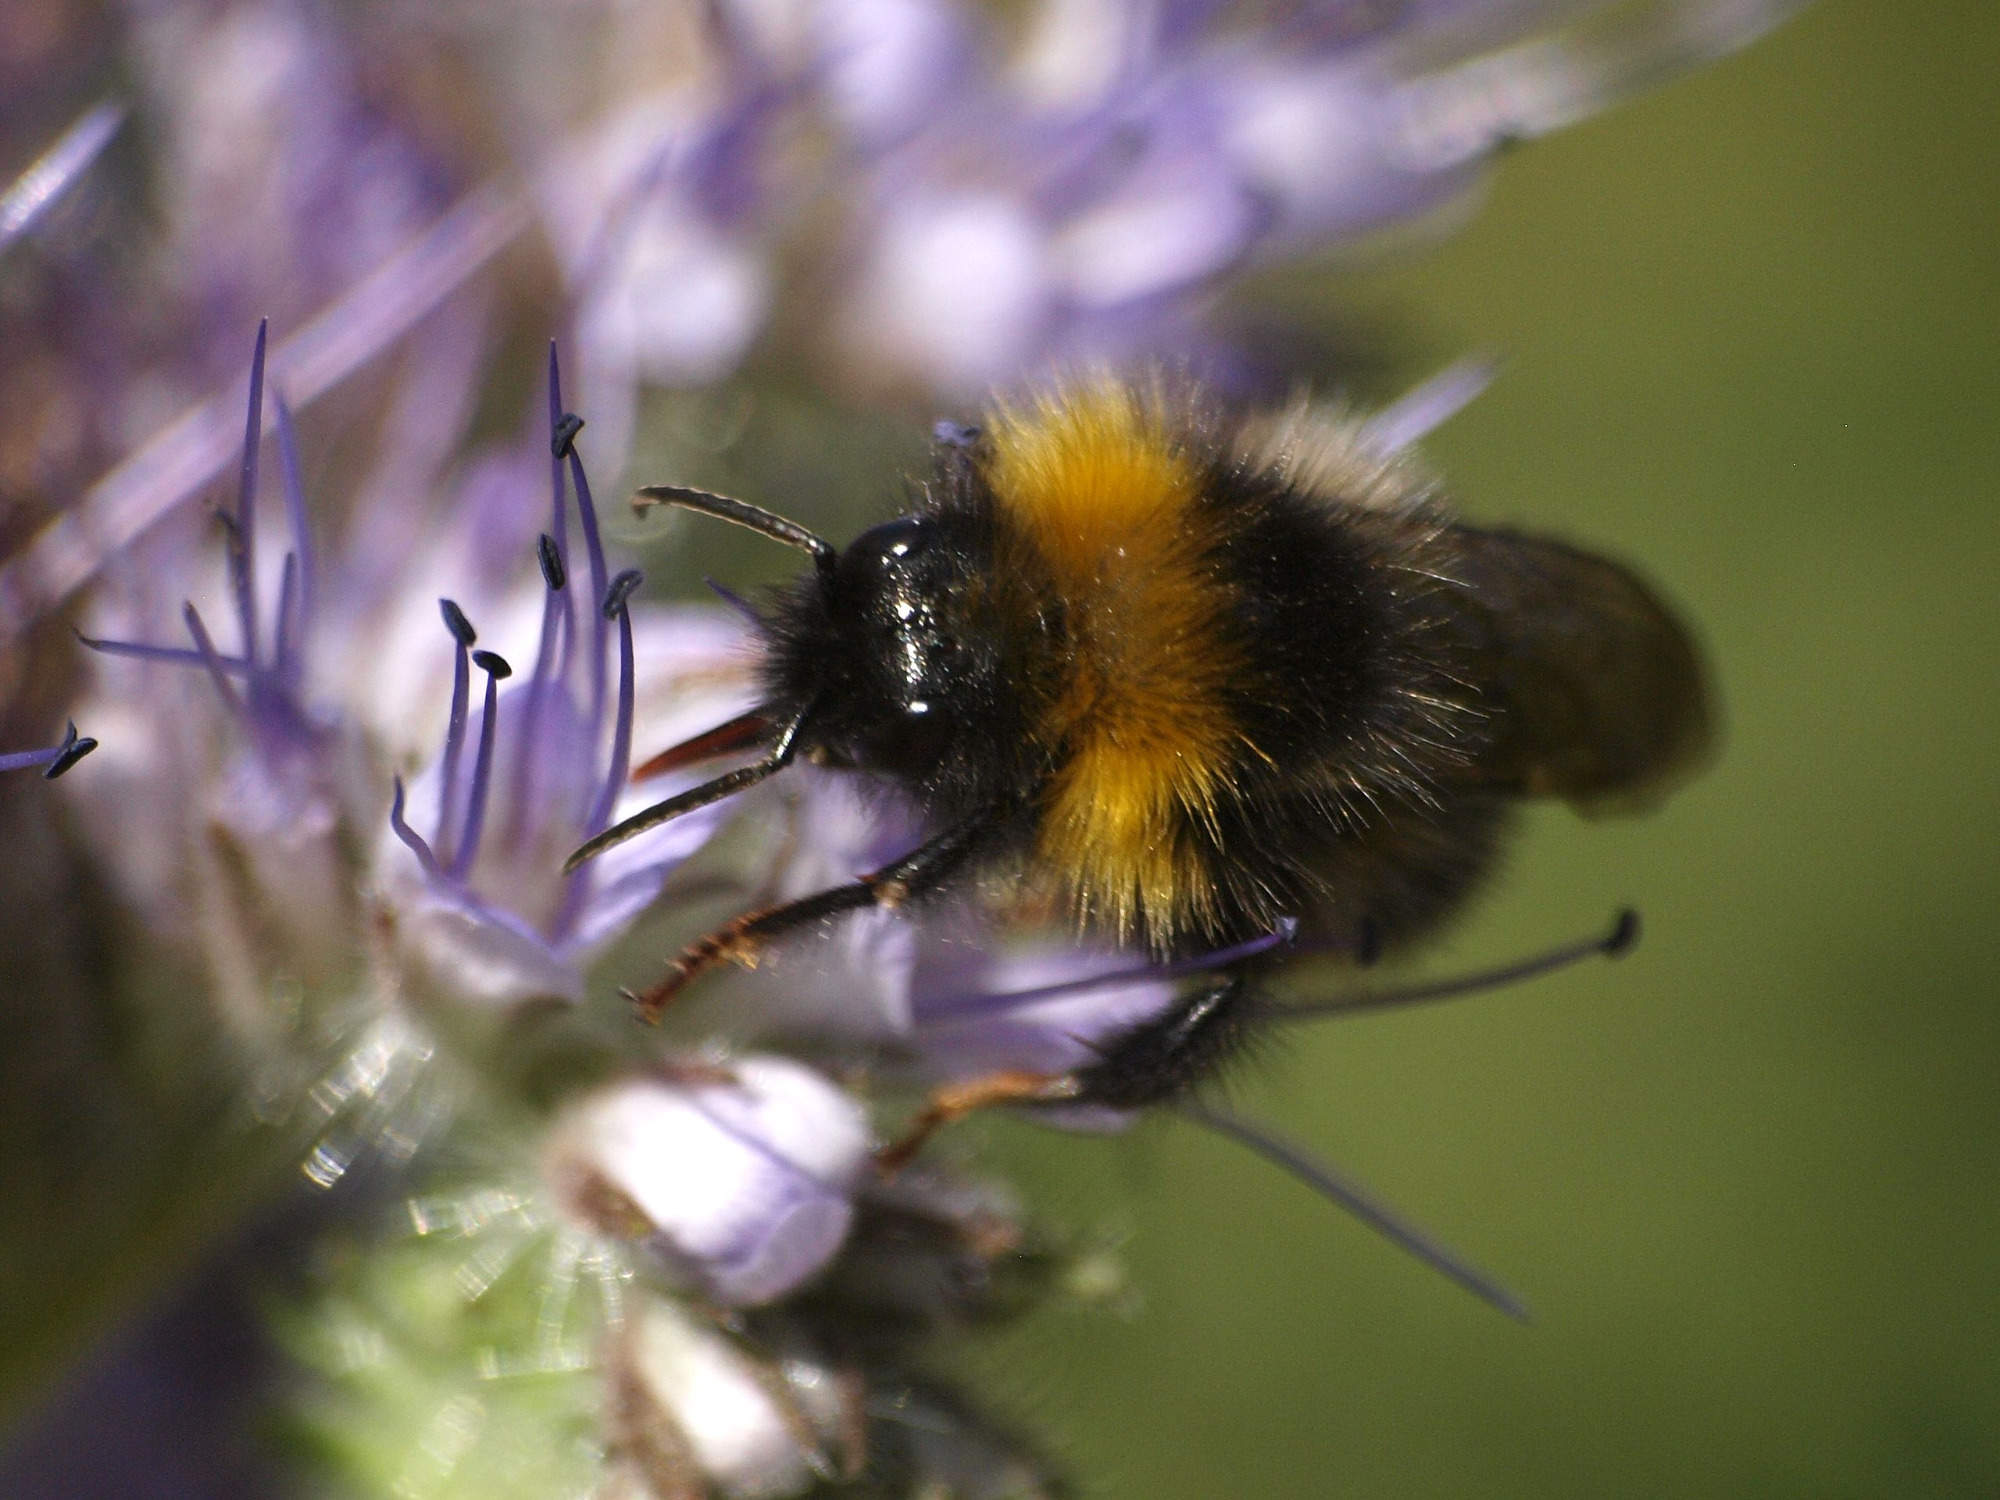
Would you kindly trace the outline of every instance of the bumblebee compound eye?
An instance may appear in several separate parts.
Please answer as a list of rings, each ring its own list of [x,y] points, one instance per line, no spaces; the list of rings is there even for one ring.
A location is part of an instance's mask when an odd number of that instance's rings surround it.
[[[939,526],[928,518],[913,515],[900,517],[867,530],[841,552],[834,572],[833,595],[837,610],[848,616],[879,616],[889,621],[908,620],[941,580],[934,577],[940,550]]]

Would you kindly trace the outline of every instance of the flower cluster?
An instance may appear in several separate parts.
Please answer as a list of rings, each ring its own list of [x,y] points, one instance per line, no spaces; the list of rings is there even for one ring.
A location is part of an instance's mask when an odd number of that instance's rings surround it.
[[[613,572],[554,357],[548,363],[549,499],[534,547],[539,588],[438,605],[430,641],[400,645],[416,659],[376,665],[434,686],[428,734],[375,716],[392,683],[356,695],[349,663],[322,638],[329,586],[368,561],[315,543],[290,409],[273,396],[285,542],[273,565],[262,488],[267,346],[261,330],[253,353],[237,498],[223,518],[223,634],[193,597],[174,608],[187,643],[84,634],[107,667],[93,712],[120,723],[118,763],[76,802],[87,824],[159,854],[127,865],[131,896],[189,934],[215,974],[217,1013],[291,1073],[308,1179],[330,1188],[362,1162],[400,1166],[477,1128],[504,1138],[524,1125],[503,1084],[538,1053],[507,1018],[592,999],[591,962],[651,906],[732,809],[705,808],[566,875],[563,854],[634,806],[633,737],[678,739],[746,704],[754,651],[737,614],[646,603],[635,570]],[[482,1174],[479,1193],[503,1192],[511,1212],[453,1210],[449,1224],[597,1247],[569,1258],[602,1266],[601,1286],[649,1285],[636,1306],[604,1304],[588,1328],[535,1355],[536,1368],[604,1368],[645,1411],[605,1437],[615,1454],[651,1453],[675,1429],[688,1461],[729,1490],[737,1465],[802,1478],[844,1464],[799,1441],[794,1412],[739,1413],[751,1451],[728,1457],[728,1422],[710,1405],[723,1363],[754,1382],[779,1348],[812,1349],[830,1384],[861,1379],[881,1329],[859,1340],[845,1328],[856,1299],[906,1299],[912,1329],[967,1314],[955,1296],[936,1306],[936,1257],[987,1263],[1018,1255],[1027,1231],[992,1191],[931,1172],[878,1180],[865,1106],[831,1077],[783,1053],[669,1037],[663,1049],[635,1028],[564,1074],[542,1145]],[[1173,974],[1060,952],[1001,959],[970,929],[923,929],[882,916],[731,1021],[728,1034],[838,1049],[915,1082],[1074,1064],[1101,1038],[1160,1011],[1173,997]],[[865,815],[841,777],[817,777],[795,807],[797,856],[758,873],[782,890],[867,862],[910,833],[906,820]],[[786,1305],[779,1332],[725,1346],[690,1322],[681,1302],[734,1311]],[[873,1267],[814,1317],[795,1299],[857,1255]],[[531,642],[520,672],[484,639]],[[867,1423],[843,1406],[840,1441]],[[901,1381],[900,1364],[877,1364],[876,1379]],[[89,742],[72,740],[59,753],[72,765]],[[746,1478],[741,1493],[789,1493]]]
[[[115,36],[133,96],[69,112],[0,203],[1,319],[37,357],[1,367],[0,489],[46,498],[0,571],[0,633],[24,638],[76,591],[94,668],[78,715],[105,747],[57,792],[118,898],[199,981],[202,1012],[241,1054],[237,1083],[262,1140],[321,1189],[364,1177],[341,1235],[278,1337],[322,1382],[292,1416],[360,1493],[775,1497],[844,1486],[875,1494],[1046,1495],[1062,1486],[1036,1448],[920,1369],[942,1335],[1012,1311],[1061,1281],[1061,1247],[1000,1184],[923,1159],[890,1173],[879,1154],[925,1091],[1003,1073],[1073,1074],[1247,948],[1169,967],[995,931],[974,911],[860,915],[725,987],[732,1006],[634,1027],[617,1001],[720,895],[737,910],[825,888],[907,852],[921,837],[913,813],[819,767],[675,819],[566,874],[567,853],[693,775],[634,783],[633,761],[756,707],[755,610],[661,603],[615,556],[621,529],[599,513],[583,458],[617,474],[656,392],[733,382],[746,409],[802,388],[950,405],[1063,362],[1173,359],[1224,384],[1297,374],[1216,311],[1245,269],[1447,222],[1497,147],[1578,119],[1648,78],[1743,43],[1785,13],[1783,0],[1231,6],[1079,0],[992,11],[955,0],[824,0],[439,12],[419,36],[383,8],[232,3],[134,11]],[[1464,366],[1373,418],[1373,440],[1400,449],[1458,409],[1485,377]],[[494,436],[525,378],[496,352],[555,331],[572,358],[570,402],[552,348],[524,439]],[[58,745],[0,755],[0,767],[63,775],[98,744],[71,729]],[[133,210],[120,129],[137,119],[155,214]],[[1115,1129],[1121,1111],[1047,1106],[1045,1122]],[[232,502],[208,518],[183,503],[233,467]],[[246,392],[232,383],[250,326],[268,308],[284,337],[257,332]],[[1381,1221],[1367,1201],[1322,1173],[1322,1189]],[[248,1180],[230,1224],[261,1200]]]

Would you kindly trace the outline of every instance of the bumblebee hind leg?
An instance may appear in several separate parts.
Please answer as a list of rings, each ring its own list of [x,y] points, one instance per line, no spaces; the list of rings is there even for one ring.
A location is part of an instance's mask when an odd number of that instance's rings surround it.
[[[1247,967],[1240,966],[1215,975],[1160,1014],[1111,1037],[1098,1046],[1096,1059],[1080,1068],[1055,1074],[1004,1069],[938,1087],[899,1138],[876,1154],[877,1166],[891,1175],[907,1164],[938,1129],[978,1110],[997,1106],[1079,1104],[1131,1111],[1170,1100],[1187,1092],[1239,1051],[1254,1022]]]

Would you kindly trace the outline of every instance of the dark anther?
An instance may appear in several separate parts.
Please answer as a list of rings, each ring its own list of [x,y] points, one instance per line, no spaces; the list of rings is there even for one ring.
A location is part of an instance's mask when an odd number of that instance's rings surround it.
[[[242,542],[242,531],[238,518],[233,512],[218,507],[212,511],[213,516],[225,532],[227,544],[233,551],[240,551]]]
[[[976,445],[982,436],[982,429],[975,425],[965,425],[942,419],[933,425],[933,437],[940,444],[951,448],[968,449]]]
[[[573,413],[566,413],[554,424],[552,436],[552,454],[559,459],[570,456],[575,438],[585,426],[584,420]]]
[[[468,618],[454,601],[448,598],[439,598],[440,611],[447,628],[461,646],[470,647],[476,642],[476,633]]]
[[[608,585],[602,608],[604,617],[608,620],[614,620],[625,611],[630,596],[643,581],[643,574],[637,569],[625,569],[614,576]]]
[[[1605,956],[1613,958],[1622,957],[1635,946],[1640,934],[1640,918],[1636,909],[1626,908],[1619,912],[1611,931],[1603,942],[1602,950]]]
[[[554,539],[546,533],[541,533],[537,541],[537,551],[541,570],[548,588],[552,591],[560,591],[566,587],[566,573],[560,552]]]
[[[511,665],[500,654],[487,650],[473,651],[472,658],[474,664],[497,680],[504,680],[512,675]]]
[[[99,745],[95,738],[79,736],[73,722],[68,722],[64,740],[55,757],[43,773],[45,779],[52,780],[62,775]]]

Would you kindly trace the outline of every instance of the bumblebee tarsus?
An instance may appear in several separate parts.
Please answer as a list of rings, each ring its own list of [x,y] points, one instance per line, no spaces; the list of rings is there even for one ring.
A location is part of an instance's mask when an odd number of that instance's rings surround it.
[[[1015,1104],[1060,1102],[1079,1098],[1081,1086],[1076,1073],[1055,1074],[1010,1070],[984,1075],[933,1090],[924,1108],[915,1116],[898,1139],[875,1154],[875,1164],[882,1175],[892,1177],[906,1167],[937,1130],[981,1109]]]
[[[738,917],[685,948],[659,983],[638,995],[634,1002],[640,1018],[653,1025],[681,990],[703,972],[724,960],[753,968],[768,942],[790,931],[844,913],[873,906],[895,909],[932,891],[949,879],[997,824],[996,812],[990,809],[958,823],[897,860],[853,882]],[[594,850],[587,844],[573,859],[587,858]],[[662,816],[677,816],[679,808]]]

